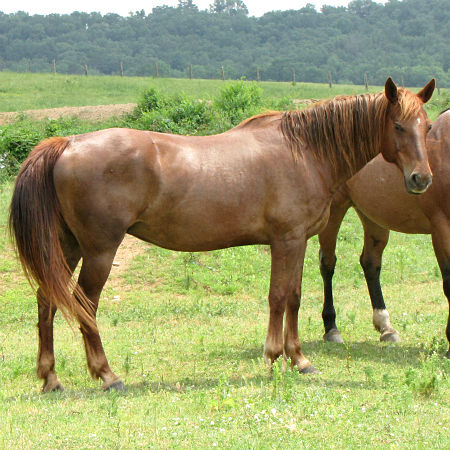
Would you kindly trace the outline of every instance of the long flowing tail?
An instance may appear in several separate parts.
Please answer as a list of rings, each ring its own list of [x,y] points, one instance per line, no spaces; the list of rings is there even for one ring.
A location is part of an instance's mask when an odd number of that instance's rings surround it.
[[[53,179],[53,170],[58,159],[69,144],[69,139],[62,137],[54,137],[45,140],[35,147],[23,164],[17,177],[10,208],[9,226],[11,236],[15,242],[15,247],[25,273],[32,286],[38,285],[42,293],[50,303],[60,309],[68,321],[76,317],[91,326],[96,326],[93,318],[91,302],[73,280],[61,247],[59,236],[59,231],[64,223],[61,213]]]

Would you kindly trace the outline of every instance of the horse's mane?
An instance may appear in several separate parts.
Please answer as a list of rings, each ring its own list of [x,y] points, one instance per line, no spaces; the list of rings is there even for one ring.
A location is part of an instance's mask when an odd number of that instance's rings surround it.
[[[440,112],[439,115],[440,116],[447,112],[448,111],[450,111],[450,107]]]
[[[284,112],[281,121],[281,131],[291,148],[295,160],[299,157],[306,147],[321,160],[328,160],[335,170],[341,169],[349,174],[353,174],[380,152],[382,139],[390,102],[383,93],[349,96],[341,96],[314,104],[304,110]],[[405,120],[419,114],[422,102],[415,94],[410,91],[400,88],[398,92],[399,106],[399,120]]]

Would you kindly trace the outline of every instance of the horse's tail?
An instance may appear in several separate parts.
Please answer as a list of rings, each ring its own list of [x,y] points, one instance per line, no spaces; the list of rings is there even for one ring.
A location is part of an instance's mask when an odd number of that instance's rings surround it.
[[[53,172],[56,162],[69,144],[69,139],[62,137],[54,137],[45,140],[36,146],[22,165],[16,180],[10,208],[9,226],[11,236],[15,242],[15,247],[26,276],[33,287],[36,283],[41,292],[48,300],[50,304],[59,308],[68,320],[77,317],[91,326],[95,326],[91,302],[73,280],[61,246],[59,233],[65,225],[54,185]]]

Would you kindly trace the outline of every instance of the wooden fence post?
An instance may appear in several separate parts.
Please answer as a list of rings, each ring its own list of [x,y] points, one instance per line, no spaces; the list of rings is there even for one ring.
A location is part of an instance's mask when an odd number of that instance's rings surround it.
[[[56,62],[54,58],[52,61],[52,73],[55,74],[56,74]]]
[[[122,78],[124,74],[123,67],[123,63],[124,62],[120,61],[120,75]]]
[[[88,76],[88,68],[86,62],[83,63],[84,75],[87,76]]]
[[[190,64],[189,67],[189,78],[192,80],[193,73],[192,68],[192,64]]]
[[[31,59],[28,59],[28,72],[31,72]]]
[[[332,88],[332,76],[331,72],[328,72],[328,81],[330,89]]]
[[[405,77],[401,76],[401,84],[403,88],[405,87],[404,78]]]
[[[157,78],[158,78],[159,74],[158,71],[158,63],[155,62],[155,66],[154,77]]]
[[[295,69],[296,68],[292,67],[292,85],[295,86],[296,84],[296,74]]]
[[[438,93],[439,97],[440,95],[440,79],[436,77],[436,86]]]
[[[225,77],[224,66],[221,66],[221,73],[222,81],[226,80],[225,79]]]
[[[260,69],[258,65],[257,68],[257,81],[259,82],[261,81],[260,74]]]
[[[365,89],[367,92],[369,88],[368,87],[368,80],[367,73],[364,73],[364,81]]]

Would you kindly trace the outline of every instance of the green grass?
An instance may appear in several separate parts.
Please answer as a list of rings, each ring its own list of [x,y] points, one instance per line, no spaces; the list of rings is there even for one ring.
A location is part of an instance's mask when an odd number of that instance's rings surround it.
[[[338,323],[346,345],[323,343],[321,316],[322,289],[317,263],[317,238],[311,240],[307,252],[299,329],[305,352],[321,373],[315,376],[302,376],[289,370],[283,373],[277,364],[271,378],[261,356],[268,318],[267,298],[270,256],[265,246],[251,246],[206,253],[190,254],[166,251],[143,243],[143,252],[133,260],[127,271],[106,286],[100,303],[99,322],[105,348],[112,367],[127,385],[126,393],[106,393],[88,376],[81,339],[58,315],[55,326],[55,349],[58,375],[67,389],[62,393],[42,395],[34,372],[37,341],[35,299],[5,238],[6,214],[11,188],[4,184],[0,191],[0,217],[2,257],[0,261],[0,448],[214,448],[351,448],[360,447],[397,448],[450,447],[449,361],[442,358],[447,346],[444,333],[448,309],[429,236],[393,234],[385,253],[382,280],[392,322],[401,334],[402,342],[394,346],[380,343],[371,323],[371,309],[358,258],[362,246],[361,227],[354,212],[348,215],[340,233],[335,289]],[[121,301],[112,301],[117,294]]]
[[[0,111],[4,112],[72,106],[131,103],[137,102],[143,90],[152,87],[165,94],[172,94],[183,92],[196,98],[207,99],[215,97],[224,86],[224,82],[220,80],[203,80],[171,79],[144,77],[90,76],[20,73],[0,72]],[[316,99],[327,98],[343,94],[356,94],[365,92],[364,86],[346,85],[334,85],[331,90],[327,84],[297,83],[293,87],[292,83],[274,82],[262,82],[258,84],[262,88],[264,98],[272,100],[279,100],[283,98],[296,99]],[[441,97],[447,99],[449,90],[441,89]],[[370,93],[382,90],[380,86],[370,87]]]

